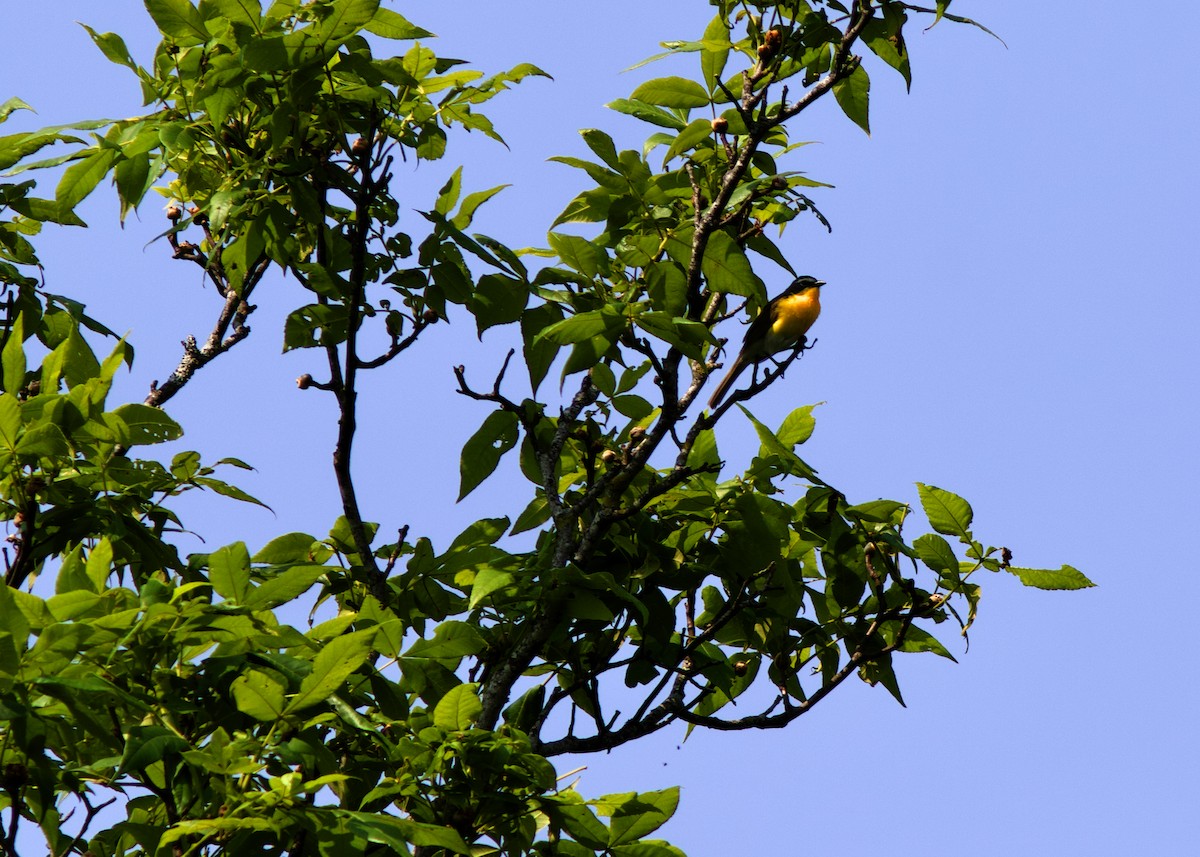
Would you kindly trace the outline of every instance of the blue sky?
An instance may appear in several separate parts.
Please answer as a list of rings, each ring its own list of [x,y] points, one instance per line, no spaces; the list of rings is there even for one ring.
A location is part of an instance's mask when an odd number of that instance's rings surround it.
[[[989,580],[970,649],[957,665],[929,656],[899,662],[907,710],[879,689],[848,685],[782,733],[659,736],[604,757],[559,761],[560,771],[587,763],[580,789],[588,795],[682,784],[683,805],[663,834],[693,855],[791,853],[959,855],[1189,853],[1197,836],[1197,692],[1190,674],[1196,529],[1194,506],[1199,304],[1196,218],[1199,72],[1176,36],[1200,28],[1200,5],[1168,0],[1139,15],[1130,5],[956,1],[952,10],[981,20],[1007,43],[950,23],[908,34],[915,82],[909,95],[896,74],[872,65],[872,138],[868,138],[828,102],[805,114],[792,137],[820,141],[798,153],[790,165],[837,187],[813,195],[835,229],[797,221],[781,242],[796,267],[828,281],[815,349],[753,408],[770,425],[798,405],[824,401],[804,457],[855,502],[884,496],[916,503],[915,480],[950,488],[973,502],[978,536],[1013,549],[1018,565],[1079,567],[1101,587],[1073,595],[1025,590],[1012,578]],[[454,142],[445,161],[401,174],[418,209],[459,162],[471,188],[515,185],[482,210],[475,227],[515,246],[545,245],[545,228],[580,187],[577,174],[547,157],[585,154],[577,129],[604,127],[626,147],[639,146],[647,132],[602,106],[650,77],[693,70],[667,63],[621,73],[670,38],[697,38],[711,13],[706,3],[425,2],[391,5],[440,37],[435,49],[492,71],[530,60],[551,73],[495,101],[490,112],[510,150],[477,136]],[[248,459],[259,471],[237,481],[275,508],[275,515],[206,498],[185,503],[186,522],[211,542],[183,545],[201,551],[240,537],[253,546],[287,530],[323,531],[337,510],[328,463],[333,434],[331,402],[295,389],[294,377],[321,365],[315,354],[279,355],[288,284],[261,302],[249,340],[205,370],[168,409],[186,428],[185,448]],[[464,362],[472,379],[490,384],[508,334],[491,332],[480,345],[465,322],[415,350],[410,361],[370,380],[358,470],[367,516],[431,536],[441,547],[472,519],[521,509],[526,488],[510,469],[456,507],[458,450],[487,410],[452,393],[451,365]],[[120,393],[135,400],[174,367],[183,335],[204,332],[218,300],[193,271],[146,242],[165,225],[152,201],[120,231],[114,196],[99,192],[85,204],[90,230],[49,231],[39,243],[50,289],[86,300],[96,316],[131,335],[139,356]],[[122,33],[140,60],[155,44],[139,2],[53,2],[7,10],[8,46],[0,58],[0,100],[18,94],[40,112],[11,119],[5,130],[138,112],[141,98],[131,76],[104,60],[75,21]],[[731,417],[719,430],[720,449],[733,466],[754,454],[753,431]],[[787,279],[763,266],[772,292]]]

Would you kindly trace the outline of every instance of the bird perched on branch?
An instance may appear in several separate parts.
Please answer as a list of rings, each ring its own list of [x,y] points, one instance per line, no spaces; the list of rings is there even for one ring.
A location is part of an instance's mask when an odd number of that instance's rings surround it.
[[[717,407],[739,375],[750,365],[759,363],[777,353],[796,348],[804,342],[806,334],[820,313],[819,289],[826,283],[810,276],[800,276],[782,293],[768,303],[750,324],[738,355],[716,388],[709,402],[710,410]]]

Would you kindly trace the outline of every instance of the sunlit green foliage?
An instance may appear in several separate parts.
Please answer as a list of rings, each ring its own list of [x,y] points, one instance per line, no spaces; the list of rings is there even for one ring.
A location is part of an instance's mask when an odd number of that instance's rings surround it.
[[[944,489],[919,484],[916,496],[932,531],[909,539],[911,507],[903,501],[852,502],[796,453],[815,426],[810,406],[769,427],[742,407],[800,357],[801,347],[708,413],[699,395],[722,358],[718,324],[766,304],[760,263],[795,271],[777,237],[792,221],[828,225],[807,194],[828,186],[795,168],[801,154],[788,124],[827,93],[866,131],[871,73],[883,67],[912,80],[904,28],[959,17],[895,0],[710,3],[715,16],[697,40],[664,43],[668,54],[694,57],[694,76],[650,79],[609,106],[648,125],[641,149],[623,149],[603,130],[582,131],[590,158],[556,158],[592,183],[563,207],[540,248],[519,252],[470,229],[475,212],[502,189],[466,190],[459,169],[424,209],[425,233],[400,231],[396,159],[438,160],[460,130],[500,137],[479,106],[539,69],[525,64],[489,77],[429,48],[429,33],[373,0],[145,0],[163,41],[143,68],[118,34],[89,32],[101,52],[141,81],[143,115],[0,138],[0,279],[7,291],[0,401],[0,515],[10,526],[6,587],[0,587],[0,855],[39,830],[53,855],[435,854],[672,857],[681,851],[651,836],[676,810],[678,789],[587,798],[558,777],[555,755],[607,751],[664,728],[729,730],[780,726],[804,714],[852,675],[902,698],[897,654],[952,654],[933,633],[968,631],[986,578],[1003,571],[1044,590],[1090,586],[1079,571],[1010,568],[1010,552],[977,539],[969,503]],[[302,376],[299,387],[333,395],[340,413],[334,463],[344,513],[326,536],[289,532],[253,552],[241,542],[182,558],[171,541],[171,497],[196,487],[253,503],[190,452],[164,464],[131,456],[183,432],[162,408],[201,368],[249,336],[250,295],[273,286],[272,270],[298,282],[307,295],[279,323],[285,348],[324,350],[329,377]],[[458,392],[482,403],[480,426],[461,451],[461,498],[510,460],[530,483],[528,503],[508,517],[473,522],[446,547],[382,524],[359,508],[351,460],[360,372],[381,370],[451,313],[469,314],[479,334],[499,325],[519,326],[524,367],[536,400],[511,393],[510,356],[479,389],[458,369]],[[78,225],[77,205],[107,180],[116,188],[122,219],[155,192],[165,198],[169,226],[156,245],[203,271],[221,299],[209,338],[187,340],[180,366],[142,402],[107,408],[112,377],[133,352],[74,301],[44,291],[31,241],[45,223]],[[761,443],[744,473],[726,471],[715,428],[737,404]],[[36,196],[33,176],[60,169],[53,199]],[[378,327],[389,346],[365,354],[359,333]],[[299,628],[279,608],[311,607],[315,623]],[[89,343],[108,337],[112,351],[101,361]],[[0,120],[26,105],[14,98],[0,107]]]

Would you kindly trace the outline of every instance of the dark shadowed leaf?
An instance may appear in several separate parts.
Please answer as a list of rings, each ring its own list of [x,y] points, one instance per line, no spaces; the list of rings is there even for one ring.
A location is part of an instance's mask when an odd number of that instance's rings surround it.
[[[845,114],[868,134],[870,134],[868,111],[870,81],[867,73],[860,64],[849,76],[840,79],[834,86],[835,99]]]
[[[460,489],[458,497],[460,501],[468,495],[494,471],[504,454],[514,447],[518,439],[518,417],[510,411],[500,410],[488,415],[481,426],[464,445],[460,459]]]

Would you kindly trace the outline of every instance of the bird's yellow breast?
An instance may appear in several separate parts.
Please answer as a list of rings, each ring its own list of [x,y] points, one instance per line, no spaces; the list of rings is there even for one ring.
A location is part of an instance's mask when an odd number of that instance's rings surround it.
[[[806,333],[820,314],[819,289],[809,288],[798,294],[780,298],[777,304],[771,326],[771,336],[779,342],[781,348],[793,343]]]

